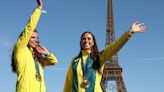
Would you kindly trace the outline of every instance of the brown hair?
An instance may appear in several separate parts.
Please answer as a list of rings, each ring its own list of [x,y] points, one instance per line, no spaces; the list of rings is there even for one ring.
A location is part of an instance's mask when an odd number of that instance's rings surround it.
[[[88,33],[91,34],[94,42],[94,46],[92,48],[91,54],[90,55],[93,60],[93,63],[92,68],[98,70],[100,72],[101,65],[100,67],[99,51],[97,45],[96,40],[92,32],[87,31],[83,33],[82,33],[80,41],[80,51],[78,55],[77,54],[76,59],[82,57],[82,53],[81,52],[83,49],[81,44],[82,36],[83,38],[84,34]]]
[[[13,49],[11,57],[11,64],[12,72],[16,73],[16,66],[14,56],[14,49]],[[19,37],[21,37],[24,31],[20,33],[22,34],[19,35]],[[34,31],[35,32],[37,32],[36,28]],[[14,46],[14,48],[15,48],[15,47]]]

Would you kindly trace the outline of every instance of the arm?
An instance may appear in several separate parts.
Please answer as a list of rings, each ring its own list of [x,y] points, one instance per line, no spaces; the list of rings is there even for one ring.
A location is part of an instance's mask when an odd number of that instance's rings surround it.
[[[146,28],[144,24],[145,23],[134,22],[130,28],[130,32],[134,33],[139,32],[145,32]]]
[[[111,57],[115,54],[122,48],[132,35],[133,33],[140,32],[144,32],[145,31],[145,27],[143,23],[134,22],[130,28],[130,31],[125,32],[124,35],[123,35],[118,39],[120,40],[118,40],[105,48],[101,53],[100,56],[101,65],[103,65],[108,59],[109,61]]]
[[[129,31],[125,32],[119,39],[119,40],[116,41],[109,45],[101,52],[100,57],[101,65],[103,65],[107,60],[111,60],[109,59],[120,50],[129,39],[131,37],[132,33]]]
[[[23,31],[18,39],[17,44],[16,42],[16,47],[23,47],[28,45],[28,42],[33,32],[37,25],[41,15],[42,4],[43,5],[41,1],[42,0],[37,0],[38,6],[39,7],[35,9],[28,22],[24,29],[24,31]]]
[[[39,44],[37,44],[39,45],[35,47],[34,51],[40,63],[44,66],[51,65],[58,64],[58,61],[56,57],[46,49],[43,45]],[[45,55],[46,56],[41,56],[41,55]]]
[[[74,61],[73,59],[69,67],[69,70],[68,70],[65,82],[63,90],[63,92],[72,92],[72,87],[73,77],[72,64],[73,60]]]
[[[45,60],[43,63],[44,67],[45,66],[51,65],[58,64],[58,61],[56,57],[51,53],[47,56],[47,54]]]

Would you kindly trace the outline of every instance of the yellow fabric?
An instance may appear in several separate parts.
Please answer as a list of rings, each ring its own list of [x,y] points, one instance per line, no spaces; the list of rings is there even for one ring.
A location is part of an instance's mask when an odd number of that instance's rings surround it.
[[[88,56],[91,52],[90,50],[82,50],[83,61],[85,65],[86,64],[86,60]]]
[[[43,69],[42,67],[40,63],[39,65],[40,73],[42,78],[42,82],[37,81],[36,78],[35,73],[36,75],[36,70],[34,60],[32,54],[32,49],[27,47],[28,43],[29,40],[33,32],[36,27],[38,22],[41,15],[41,10],[37,8],[38,9],[35,9],[29,20],[27,25],[24,30],[22,34],[19,38],[15,46],[14,51],[14,57],[16,66],[17,74],[16,92],[41,92],[46,92],[46,89],[44,81],[44,76]],[[52,53],[49,57],[48,55],[47,58],[46,62],[50,62],[56,64],[58,62],[56,58]],[[41,84],[41,91],[40,90],[40,82]]]
[[[108,46],[100,53],[101,69],[101,71],[103,71],[104,65],[107,60],[108,60],[121,49],[131,36],[132,34],[128,31],[124,33],[124,36],[123,34],[121,38],[120,36],[120,39]],[[68,70],[66,78],[64,87],[63,92],[72,92],[72,87],[73,77],[72,64],[75,60],[76,63],[76,61],[74,57],[69,67],[69,70]],[[81,64],[81,58],[80,61],[78,58],[77,62],[79,60],[79,62],[77,66],[77,70],[78,82],[78,92],[85,92],[85,89],[81,88],[80,85],[82,83],[83,77],[82,69]],[[98,73],[98,71],[96,71],[96,79],[95,83],[94,92],[102,92],[102,89],[100,85],[102,76],[102,73]],[[82,51],[84,62],[86,62],[86,59],[91,52],[89,51]]]
[[[77,73],[78,77],[78,86],[80,86],[83,81],[83,73],[81,63],[82,62],[80,58],[79,63],[77,66],[77,71],[78,75]],[[85,92],[85,89],[81,88],[80,89],[79,87],[78,92]],[[86,62],[85,60],[84,62]],[[79,77],[80,77],[80,78],[79,79]]]
[[[85,66],[86,64],[86,62],[87,58],[91,52],[90,50],[82,50],[82,56],[84,64]],[[77,73],[80,73],[78,75],[82,77],[83,77],[83,75],[81,63],[82,61],[80,59],[79,63],[81,64],[78,64],[77,69]],[[78,85],[81,85],[82,81],[83,83],[83,78],[78,78]],[[79,91],[77,92],[85,92],[85,89],[81,88],[77,90]]]
[[[130,31],[125,32],[117,41],[116,41],[109,45],[100,53],[100,57],[101,65],[105,65],[104,64],[107,60],[111,60],[109,59],[120,50],[129,39],[132,35]]]

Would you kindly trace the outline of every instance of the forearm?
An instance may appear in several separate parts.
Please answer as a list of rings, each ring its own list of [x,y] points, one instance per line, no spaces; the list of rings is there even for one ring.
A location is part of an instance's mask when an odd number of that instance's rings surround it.
[[[29,40],[31,36],[34,31],[34,30],[36,27],[40,18],[41,14],[41,10],[37,8],[36,8],[30,18],[26,26],[25,27],[24,31],[22,32],[16,44],[17,48],[19,46],[27,46]]]
[[[44,62],[44,66],[51,65],[58,64],[58,61],[56,57],[55,58],[55,54],[54,56],[51,52],[48,56],[47,54]]]
[[[104,49],[100,55],[100,59],[102,65],[103,64],[108,60],[110,60],[111,57],[115,54],[122,48],[132,35],[133,34],[129,31],[125,32],[119,39],[119,40],[116,41],[109,45]]]

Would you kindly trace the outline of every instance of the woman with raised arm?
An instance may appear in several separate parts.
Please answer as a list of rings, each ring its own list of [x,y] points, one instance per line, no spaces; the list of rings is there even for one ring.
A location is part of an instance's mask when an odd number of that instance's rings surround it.
[[[37,25],[41,15],[42,11],[42,7],[43,5],[42,0],[36,0],[38,5],[38,6],[34,11],[29,20],[24,30],[20,35],[15,45],[12,55],[12,64],[11,64],[13,72],[14,72],[17,74],[16,91],[17,92],[46,92],[46,88],[44,80],[44,75],[43,68],[44,66],[57,64],[58,62],[55,56],[51,53],[44,47],[39,43],[38,34],[36,30],[35,29]]]
[[[133,33],[138,32],[144,32],[145,30],[145,26],[141,23],[137,23],[135,22],[130,28],[130,30],[126,32],[116,41],[106,47],[103,51],[99,52],[97,47],[96,40],[94,36],[91,32],[85,32],[81,35],[80,46],[81,48],[79,54],[75,57],[73,58],[68,71],[67,74],[64,87],[63,92],[102,92],[102,89],[100,84],[103,72],[104,66],[106,61],[110,60],[111,57],[118,52],[131,37]]]

